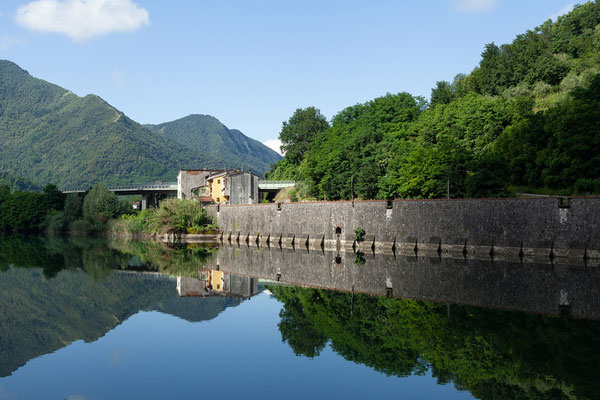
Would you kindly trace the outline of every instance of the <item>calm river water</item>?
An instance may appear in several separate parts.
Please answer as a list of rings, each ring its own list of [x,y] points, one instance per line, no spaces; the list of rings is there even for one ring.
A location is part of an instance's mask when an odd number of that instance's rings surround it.
[[[156,242],[107,242],[103,240],[1,237],[0,242],[0,399],[157,399],[217,397],[222,398],[298,398],[505,399],[600,399],[600,275],[598,266],[442,258],[371,255],[229,245],[218,248],[170,248]]]

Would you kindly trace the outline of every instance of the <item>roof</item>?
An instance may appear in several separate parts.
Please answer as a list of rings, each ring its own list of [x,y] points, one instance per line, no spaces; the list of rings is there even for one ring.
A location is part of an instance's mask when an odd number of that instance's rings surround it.
[[[253,175],[259,177],[259,175],[250,171],[236,171],[232,173],[227,176],[233,176],[247,174]]]
[[[227,175],[230,171],[222,171],[224,172],[220,172],[212,174],[206,177],[206,180],[210,180],[215,178]]]

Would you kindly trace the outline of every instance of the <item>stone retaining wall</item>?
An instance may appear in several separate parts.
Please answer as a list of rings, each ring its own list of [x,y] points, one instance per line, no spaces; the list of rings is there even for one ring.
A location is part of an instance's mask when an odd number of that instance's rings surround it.
[[[561,257],[583,259],[600,258],[600,197],[577,198],[462,199],[452,200],[416,200],[341,202],[325,202],[216,206],[209,207],[209,212],[223,233],[221,240],[289,245],[297,247],[303,246],[393,253],[404,252],[447,253],[485,256],[494,255],[517,258],[530,257]],[[361,227],[365,232],[365,240],[359,244],[354,242],[354,231]]]

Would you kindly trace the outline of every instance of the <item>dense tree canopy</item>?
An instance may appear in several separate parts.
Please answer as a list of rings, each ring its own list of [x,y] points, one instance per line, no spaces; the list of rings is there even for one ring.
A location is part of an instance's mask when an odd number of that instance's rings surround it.
[[[302,142],[302,151],[289,154],[269,172],[269,177],[306,181],[307,195],[322,199],[419,197],[468,196],[504,196],[521,189],[563,193],[600,193],[600,123],[598,94],[600,90],[600,0],[577,6],[569,13],[516,37],[512,43],[498,46],[492,42],[486,46],[479,65],[468,75],[458,74],[452,82],[439,81],[432,90],[430,105],[406,93],[391,94],[347,108],[333,117],[330,127]]]
[[[329,124],[324,116],[314,107],[308,107],[304,109],[297,109],[292,116],[287,122],[283,122],[283,126],[279,136],[282,143],[281,148],[286,153],[286,157],[289,162],[296,165],[300,163],[314,137],[318,134],[329,128]]]

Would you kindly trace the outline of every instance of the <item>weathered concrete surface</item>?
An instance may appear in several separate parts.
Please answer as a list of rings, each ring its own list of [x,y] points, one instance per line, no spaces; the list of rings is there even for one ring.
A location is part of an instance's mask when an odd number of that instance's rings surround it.
[[[223,245],[206,267],[220,270],[228,273],[279,281],[297,285],[379,295],[391,295],[395,297],[520,311],[553,315],[558,315],[566,307],[573,318],[600,319],[600,269],[566,264],[550,264],[520,263],[443,258],[411,257],[383,255],[366,256],[361,262],[352,252],[313,251],[281,249],[280,247],[260,248],[244,245]]]
[[[348,249],[353,246],[354,229],[362,227],[368,239],[374,238],[375,252],[412,251],[435,253],[439,251],[454,254],[489,255],[518,258],[527,257],[570,257],[580,259],[600,258],[600,198],[569,198],[568,207],[564,207],[557,198],[524,198],[520,199],[405,200],[398,200],[389,204],[384,201],[346,202],[329,202],[295,203],[209,207],[209,212],[224,232],[258,235],[283,235],[282,239],[291,242],[292,236],[304,240],[307,234],[309,243],[314,239],[324,242],[325,248],[344,247]]]

